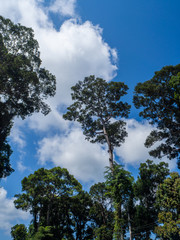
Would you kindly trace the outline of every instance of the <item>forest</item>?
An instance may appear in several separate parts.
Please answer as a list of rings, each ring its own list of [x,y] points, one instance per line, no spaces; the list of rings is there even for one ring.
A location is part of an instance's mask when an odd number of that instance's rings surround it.
[[[127,137],[126,123],[131,107],[128,103],[123,101],[123,97],[127,94],[128,87],[124,82],[108,81],[92,75],[79,82],[71,88],[72,103],[64,113],[63,118],[68,121],[76,121],[80,124],[86,140],[107,147],[109,158],[109,164],[104,174],[104,181],[92,185],[88,191],[84,191],[82,186],[74,176],[69,173],[67,169],[59,167],[55,167],[51,169],[40,168],[32,174],[22,179],[22,192],[16,194],[14,204],[16,208],[30,213],[32,217],[28,227],[23,224],[17,224],[11,228],[11,235],[13,240],[72,240],[121,240],[126,239],[145,240],[154,239],[175,240],[180,238],[180,176],[178,172],[170,172],[167,163],[163,162],[157,163],[149,159],[140,164],[137,179],[120,164],[115,159],[114,149],[121,146]],[[0,160],[0,179],[8,177],[13,171],[10,160],[12,152],[8,139],[16,117],[23,119],[37,112],[47,115],[51,110],[45,100],[56,95],[56,77],[46,69],[41,67],[41,61],[38,42],[34,38],[33,30],[19,24],[14,24],[11,20],[0,17]],[[134,90],[133,104],[140,111],[139,115],[151,124],[156,127],[146,139],[145,144],[147,148],[154,147],[149,153],[151,157],[159,159],[166,155],[169,160],[177,162],[177,168],[180,168],[180,64],[175,66],[167,66],[156,72],[152,79],[137,84]]]

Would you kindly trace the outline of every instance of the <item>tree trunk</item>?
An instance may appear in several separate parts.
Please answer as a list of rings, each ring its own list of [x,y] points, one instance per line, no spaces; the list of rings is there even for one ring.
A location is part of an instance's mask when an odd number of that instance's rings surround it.
[[[50,224],[49,225],[50,221],[50,204],[48,203],[47,216],[46,223],[48,227]]]
[[[121,215],[122,215],[121,207],[122,207],[120,202],[116,203],[114,203],[115,213],[114,211],[115,217],[114,233],[114,239],[117,240],[124,240],[124,236],[123,231]]]
[[[113,148],[109,139],[106,129],[105,125],[103,125],[103,129],[104,135],[108,145],[109,160],[109,164],[112,171],[113,171],[114,166],[112,165],[114,165],[113,154]]]
[[[131,221],[129,211],[128,213],[128,218],[129,226],[130,240],[132,240],[132,232]]]
[[[38,230],[37,217],[37,213],[35,211],[33,215],[34,217],[34,222],[33,222],[35,234]]]

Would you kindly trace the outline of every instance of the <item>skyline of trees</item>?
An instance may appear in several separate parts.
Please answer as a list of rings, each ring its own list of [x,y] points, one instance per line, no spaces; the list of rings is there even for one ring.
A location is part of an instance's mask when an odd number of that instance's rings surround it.
[[[63,116],[67,120],[79,122],[87,140],[93,143],[107,144],[109,156],[109,167],[105,173],[105,182],[93,184],[88,192],[83,190],[81,185],[66,169],[58,167],[47,169],[41,168],[22,180],[22,193],[15,195],[15,208],[30,212],[32,219],[28,229],[22,224],[17,224],[10,230],[13,240],[44,240],[57,239],[88,240],[92,239],[101,240],[121,240],[125,239],[150,240],[152,232],[160,239],[171,240],[178,239],[180,235],[179,227],[180,211],[179,207],[180,195],[180,177],[178,173],[169,173],[168,165],[163,162],[156,164],[149,160],[140,165],[138,179],[135,181],[131,173],[115,162],[114,147],[120,147],[127,135],[125,118],[128,118],[131,106],[121,99],[127,94],[128,86],[122,82],[107,81],[91,75],[71,88],[73,102],[67,109]],[[38,43],[34,38],[33,30],[11,21],[0,16],[0,145],[0,179],[8,176],[14,171],[10,165],[11,148],[8,142],[8,137],[11,131],[15,117],[25,118],[36,112],[41,112],[45,115],[51,111],[45,100],[49,97],[54,97],[56,90],[56,78],[49,71],[41,67],[41,62]],[[180,169],[180,64],[175,66],[167,66],[156,72],[153,78],[143,83],[138,83],[135,89],[133,102],[136,108],[140,110],[139,116],[148,120],[150,124],[156,127],[147,138],[145,144],[148,148],[159,142],[159,146],[149,152],[151,156],[159,158],[166,156],[170,159],[177,159],[177,165]],[[131,237],[126,237],[128,232]]]
[[[123,239],[146,240],[153,239],[152,233],[156,234],[159,239],[178,239],[180,235],[178,224],[180,219],[180,211],[179,207],[180,195],[180,175],[176,172],[169,173],[168,165],[163,162],[156,164],[149,160],[144,163],[140,164],[138,176],[136,182],[131,173],[125,170],[119,165],[115,165],[113,173],[109,166],[105,174],[105,182],[96,183],[90,187],[88,192],[83,190],[81,184],[65,169],[58,167],[47,169],[41,168],[22,180],[22,193],[15,195],[15,207],[31,213],[32,219],[29,225],[28,229],[22,224],[18,224],[12,227],[11,235],[14,240],[18,240],[20,236],[25,236],[24,240],[51,239],[57,239],[88,240],[92,239],[101,240]]]

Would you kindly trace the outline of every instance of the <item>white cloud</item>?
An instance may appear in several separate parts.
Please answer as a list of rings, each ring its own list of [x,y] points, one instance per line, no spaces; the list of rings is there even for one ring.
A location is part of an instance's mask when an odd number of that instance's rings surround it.
[[[29,218],[30,214],[21,210],[17,210],[14,205],[13,200],[14,202],[14,198],[8,198],[7,196],[7,192],[2,186],[0,189],[0,229],[7,231],[5,232],[10,232],[10,228],[14,225],[18,223],[23,220],[27,220]]]
[[[46,116],[43,115],[39,113],[33,114],[31,118],[29,119],[28,120],[28,124],[31,129],[36,130],[42,131],[45,132],[51,131],[53,129],[59,130],[63,131],[67,129],[68,125],[68,122],[63,119],[61,114],[55,109],[51,106],[52,111]]]
[[[52,27],[52,22],[48,20],[48,17],[41,5],[39,5],[39,1],[35,0],[9,0],[3,1],[5,0],[0,0],[0,6],[1,4],[0,13],[3,17],[9,18],[13,21],[15,22],[19,22],[24,25],[28,27],[32,27],[34,29],[43,28],[47,28]]]
[[[116,149],[117,156],[118,155],[119,155],[124,163],[133,164],[138,164],[138,163],[146,161],[149,157],[148,151],[149,151],[144,145],[145,140],[151,131],[153,129],[151,125],[148,124],[148,122],[141,123],[136,121],[135,119],[128,119],[130,120],[126,120],[127,124],[127,128],[128,136],[125,140],[125,142],[121,147]]]
[[[20,130],[20,126],[22,126],[23,122],[22,124],[22,120],[18,119],[16,119],[15,122],[14,126],[11,131],[10,137],[11,141],[17,145],[19,149],[23,149],[26,145],[25,137],[24,133]]]
[[[157,164],[161,160],[155,159],[150,156],[148,152],[149,152],[151,148],[146,148],[144,145],[145,141],[147,137],[154,128],[154,127],[147,122],[147,121],[143,122],[139,122],[134,119],[129,119],[125,121],[127,122],[127,128],[128,136],[125,140],[125,142],[121,147],[116,149],[116,153],[120,158],[123,162],[125,164],[129,164],[140,167],[139,166],[140,162],[144,162],[148,159],[154,160]],[[170,161],[165,157],[165,158],[161,159],[169,164],[170,169],[174,169],[176,166],[176,162],[174,161]],[[152,147],[157,147],[158,143],[157,144]]]
[[[83,80],[87,76],[92,75],[100,76],[107,80],[111,79],[115,76],[116,66],[112,64],[111,57],[116,58],[116,51],[108,46],[102,39],[102,30],[98,26],[94,26],[88,21],[82,24],[80,24],[73,20],[68,20],[63,23],[59,31],[53,30],[47,31],[46,29],[39,31],[38,39],[41,47],[41,55],[43,60],[43,64],[53,73],[56,75],[57,81],[57,88],[55,97],[53,99],[49,99],[48,102],[53,110],[52,114],[43,119],[44,131],[52,122],[54,126],[62,119],[57,110],[62,105],[68,105],[71,101],[71,87],[76,84],[79,80]],[[37,128],[42,125],[41,117],[34,117],[30,118],[35,122],[30,124]],[[51,121],[54,116],[54,121]]]
[[[1,7],[0,12],[3,16],[11,18],[14,21],[33,28],[35,32],[35,37],[38,41],[40,46],[41,56],[43,65],[55,75],[57,79],[57,87],[56,96],[52,99],[48,99],[48,102],[53,110],[50,116],[43,117],[43,124],[42,121],[42,117],[39,113],[33,116],[30,121],[30,126],[38,130],[49,130],[49,126],[57,127],[57,125],[63,127],[61,119],[58,112],[59,106],[63,104],[69,104],[71,101],[70,92],[70,88],[80,80],[83,80],[85,76],[94,75],[104,78],[108,81],[112,79],[116,74],[117,66],[114,64],[117,60],[117,54],[116,50],[111,48],[102,38],[102,29],[98,26],[94,26],[91,22],[87,21],[81,24],[78,19],[71,19],[64,21],[59,30],[54,29],[53,25],[48,16],[48,12],[39,3],[44,1],[30,0],[5,0],[7,1],[0,0]],[[49,9],[62,12],[61,14],[69,13],[69,15],[73,15],[75,11],[76,1],[74,0],[56,0],[50,4]]]
[[[103,179],[103,175],[105,168],[108,164],[108,156],[107,151],[102,149],[98,144],[93,144],[85,140],[83,135],[81,129],[75,128],[65,135],[61,136],[57,135],[51,138],[45,138],[39,142],[39,151],[38,149],[39,156],[39,160],[40,164],[44,165],[48,162],[52,162],[56,166],[67,168],[71,174],[73,174],[77,179],[85,182],[92,181],[99,181]]]
[[[59,13],[60,15],[67,16],[75,16],[75,10],[76,0],[55,0],[53,4],[49,7],[49,11],[51,11],[55,13]]]
[[[61,27],[59,31],[53,29],[49,30],[45,29],[41,30],[37,36],[41,47],[41,55],[43,62],[43,64],[55,74],[57,79],[57,93],[55,97],[50,102],[56,105],[69,103],[70,99],[70,88],[80,80],[83,80],[85,76],[94,75],[100,76],[108,80],[112,79],[115,76],[116,66],[112,64],[111,59],[112,56],[115,57],[115,50],[110,48],[107,43],[104,42],[102,38],[102,29],[97,26],[93,26],[89,21],[81,24],[77,21],[71,19],[64,22]]]
[[[20,161],[17,162],[17,167],[18,171],[23,172],[29,168],[24,165],[22,160]]]
[[[59,133],[67,131],[69,124],[62,119],[62,108],[71,102],[70,92],[70,88],[85,77],[92,74],[110,81],[116,74],[117,67],[115,63],[117,60],[117,51],[113,49],[104,41],[102,36],[103,32],[99,26],[94,26],[90,21],[80,22],[75,11],[77,1],[69,0],[50,1],[48,8],[43,7],[43,1],[33,0],[5,0],[7,1],[0,0],[1,7],[0,12],[4,17],[8,17],[15,22],[19,22],[24,25],[33,28],[35,32],[35,37],[39,42],[42,61],[43,65],[55,75],[57,79],[57,89],[55,97],[47,100],[51,107],[52,111],[49,115],[45,117],[40,114],[35,114],[23,123],[25,128],[28,126],[36,131],[45,131],[49,136],[52,128],[57,130],[57,135],[50,138],[45,138],[41,141],[40,146],[39,154],[41,162],[51,161],[56,165],[60,164],[65,167],[80,179],[87,181],[91,179],[97,179],[103,177],[104,166],[108,164],[108,157],[105,158],[106,153],[97,145],[93,145],[85,141],[83,136],[80,130],[74,129],[66,136],[61,136]],[[60,29],[55,29],[51,20],[50,20],[48,11],[52,11],[65,15],[74,16],[70,19],[63,22]],[[24,142],[20,131],[16,128],[20,126],[15,124],[14,131],[14,140],[23,146]],[[22,161],[18,165],[22,170]],[[91,156],[87,156],[87,152],[91,152]],[[47,149],[49,150],[49,155]]]

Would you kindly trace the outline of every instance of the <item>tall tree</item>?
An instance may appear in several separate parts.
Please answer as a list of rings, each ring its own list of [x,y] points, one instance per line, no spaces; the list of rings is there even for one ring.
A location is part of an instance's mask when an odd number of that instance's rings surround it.
[[[110,195],[113,201],[114,209],[114,233],[113,231],[114,238],[112,239],[119,240],[123,240],[125,236],[126,231],[130,230],[129,228],[129,224],[131,224],[131,219],[130,215],[131,211],[130,206],[131,208],[131,201],[133,193],[133,183],[134,179],[130,173],[122,168],[122,166],[116,164],[113,171],[110,169],[107,170],[105,175],[106,181],[106,185]],[[130,237],[132,240],[131,236]]]
[[[133,237],[138,240],[149,240],[150,238],[151,233],[154,229],[157,224],[158,210],[159,209],[155,206],[156,196],[156,192],[158,187],[164,180],[169,173],[168,164],[163,162],[161,162],[158,164],[154,164],[153,161],[147,160],[146,163],[141,163],[139,170],[139,175],[135,184],[134,185],[134,189],[137,202],[136,206],[136,210],[133,223]]]
[[[69,174],[67,170],[59,167],[54,168],[49,170],[42,168],[36,171],[32,174],[22,180],[22,190],[26,193],[15,195],[16,199],[14,202],[17,209],[21,209],[27,211],[28,209],[33,216],[33,227],[32,234],[36,234],[39,230],[40,226],[44,227],[48,226],[52,226],[53,239],[60,239],[65,236],[71,239],[73,232],[71,225],[73,224],[71,219],[70,212],[71,203],[70,202],[70,197],[74,196],[80,192],[82,188],[80,184],[73,176]]]
[[[5,177],[12,171],[10,167],[8,150],[3,146],[7,145],[7,139],[15,117],[21,117],[23,120],[26,116],[30,116],[32,113],[41,111],[44,114],[48,114],[50,110],[49,106],[44,101],[47,97],[54,96],[56,87],[55,75],[53,75],[46,69],[41,67],[41,62],[38,42],[34,38],[34,34],[32,28],[27,28],[19,24],[15,24],[8,19],[6,19],[0,16],[0,145],[1,157],[0,161],[3,161],[2,156],[6,155],[7,159],[6,162],[9,168],[1,170],[0,176]]]
[[[170,177],[169,177],[162,182],[158,188],[157,195],[157,205],[159,206],[160,210],[159,214],[158,215],[158,221],[160,225],[156,227],[155,231],[160,238],[160,239],[167,240],[176,240],[180,239],[180,175],[176,172],[172,172],[174,173],[170,173]]]
[[[154,145],[157,141],[161,141],[159,146],[154,149],[150,151],[150,155],[156,157],[161,158],[165,155],[170,159],[176,158],[179,168],[180,166],[180,107],[179,88],[179,77],[176,77],[180,71],[180,64],[175,66],[167,66],[156,72],[153,78],[143,83],[138,83],[135,88],[134,103],[137,108],[141,108],[140,115],[144,118],[149,120],[151,124],[153,124],[158,128],[151,132],[146,140],[145,145],[146,147],[150,147]],[[173,76],[176,76],[175,80]]]
[[[106,142],[108,146],[109,158],[109,163],[112,170],[113,168],[113,151],[114,147],[121,145],[127,135],[125,127],[125,121],[121,119],[127,117],[130,109],[130,105],[121,101],[121,97],[127,94],[128,86],[121,82],[107,82],[100,78],[95,78],[95,76],[89,76],[84,79],[84,81],[79,81],[76,85],[71,88],[72,92],[71,96],[74,103],[67,108],[68,109],[67,113],[63,115],[64,119],[73,121],[77,121],[80,123],[87,140],[89,140],[93,143],[98,142],[102,144]]]

